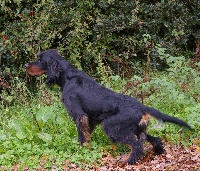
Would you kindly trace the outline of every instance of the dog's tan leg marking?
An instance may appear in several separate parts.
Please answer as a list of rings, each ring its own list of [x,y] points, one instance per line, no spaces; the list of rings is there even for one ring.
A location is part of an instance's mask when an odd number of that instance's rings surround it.
[[[120,159],[118,163],[121,165],[127,164],[126,163],[129,159],[133,151],[133,150],[132,146],[128,145],[131,150],[129,154],[125,157],[121,159]]]
[[[85,136],[86,146],[89,147],[90,133],[89,122],[88,117],[84,115],[83,117],[82,115],[80,122],[81,124],[81,128],[84,135]]]
[[[152,116],[147,113],[143,115],[142,118],[139,123],[139,126],[141,126],[145,124],[147,126],[149,121],[151,117]]]

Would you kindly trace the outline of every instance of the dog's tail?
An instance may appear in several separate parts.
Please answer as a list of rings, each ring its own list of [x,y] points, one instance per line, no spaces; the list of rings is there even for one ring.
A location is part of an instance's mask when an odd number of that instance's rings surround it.
[[[154,117],[157,119],[159,119],[163,121],[164,122],[169,122],[177,124],[181,126],[184,126],[190,129],[192,129],[187,123],[175,117],[167,115],[167,114],[162,113],[159,111],[151,107],[145,106],[145,112]]]

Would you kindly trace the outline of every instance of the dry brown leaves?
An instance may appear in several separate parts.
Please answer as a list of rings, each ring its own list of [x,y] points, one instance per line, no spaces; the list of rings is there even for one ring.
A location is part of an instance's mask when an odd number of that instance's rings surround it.
[[[116,159],[110,154],[109,153],[103,156],[101,162],[103,166],[92,166],[92,167],[87,165],[86,164],[84,168],[79,168],[79,166],[75,164],[74,164],[67,160],[63,161],[62,168],[63,171],[127,171],[131,170],[138,171],[189,171],[200,171],[200,147],[196,144],[191,145],[193,146],[183,148],[182,146],[175,146],[172,144],[169,143],[165,144],[165,149],[166,153],[161,155],[155,155],[152,151],[152,147],[150,146],[146,146],[145,149],[145,154],[143,158],[138,161],[135,165],[131,165],[119,166],[116,161],[122,157],[124,157],[125,156],[120,156]],[[50,169],[44,169],[43,164],[45,160],[38,163],[39,167],[38,168],[33,170],[35,170],[40,171],[46,171]],[[59,168],[58,167],[56,163],[56,158],[52,163],[51,171],[55,171]],[[14,171],[18,171],[18,165],[14,165],[12,169]],[[22,170],[25,171],[29,171],[33,169],[31,169],[27,167]],[[6,167],[1,167],[0,169],[5,170],[6,170]]]
[[[133,166],[129,165],[127,165],[123,167],[118,166],[112,156],[107,156],[101,160],[105,161],[105,166],[92,169],[95,171],[116,171],[114,170],[121,171],[126,171],[130,170],[139,171],[178,171],[199,171],[200,169],[200,147],[196,145],[195,144],[191,147],[184,148],[180,146],[176,147],[172,144],[167,143],[169,144],[165,145],[165,149],[166,153],[161,155],[157,155],[153,154],[153,153],[150,146],[146,147],[145,150],[146,155],[141,159],[134,165]]]

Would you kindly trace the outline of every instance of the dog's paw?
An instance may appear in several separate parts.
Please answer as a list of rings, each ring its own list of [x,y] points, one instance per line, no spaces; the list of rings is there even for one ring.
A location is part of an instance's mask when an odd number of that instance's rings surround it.
[[[83,142],[83,143],[79,141],[79,145],[82,146],[87,147],[85,148],[90,148],[91,146],[89,142]]]
[[[165,154],[165,151],[162,145],[154,147],[154,152],[159,155],[163,154],[164,152]]]
[[[131,165],[135,164],[135,159],[131,158],[133,157],[127,156],[122,158],[121,157],[118,161],[117,159],[117,164],[120,166]]]

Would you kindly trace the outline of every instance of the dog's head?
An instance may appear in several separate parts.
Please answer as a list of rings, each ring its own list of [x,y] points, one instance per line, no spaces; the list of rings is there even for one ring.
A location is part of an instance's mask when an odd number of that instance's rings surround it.
[[[28,63],[25,65],[27,73],[31,75],[32,76],[40,76],[44,74],[45,74],[48,76],[47,83],[49,84],[53,83],[57,83],[57,81],[60,76],[60,75],[64,68],[63,68],[66,61],[59,55],[55,49],[52,49],[41,52],[40,55],[39,53],[37,60],[33,62],[29,63]]]

